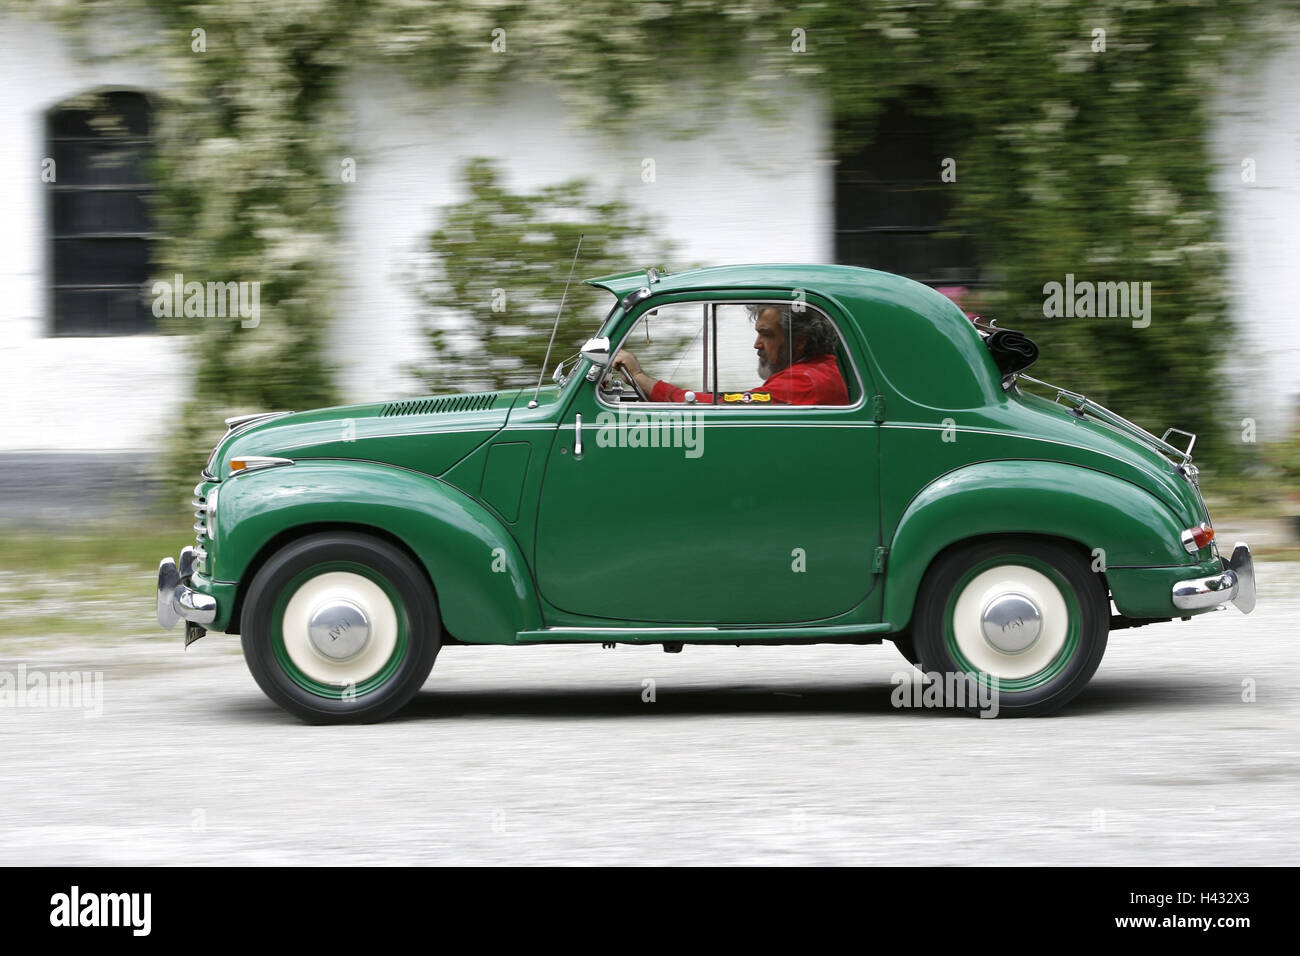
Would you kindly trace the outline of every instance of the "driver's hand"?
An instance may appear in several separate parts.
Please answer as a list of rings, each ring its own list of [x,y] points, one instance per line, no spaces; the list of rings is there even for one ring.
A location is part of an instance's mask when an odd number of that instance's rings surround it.
[[[644,374],[639,362],[633,353],[627,350],[621,349],[616,353],[614,360],[614,367],[620,369],[624,369],[634,376]]]

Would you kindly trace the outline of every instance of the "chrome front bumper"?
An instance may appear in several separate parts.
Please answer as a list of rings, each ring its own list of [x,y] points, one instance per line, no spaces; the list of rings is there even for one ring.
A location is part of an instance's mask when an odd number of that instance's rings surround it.
[[[1193,611],[1209,609],[1231,601],[1244,613],[1249,614],[1254,610],[1256,603],[1256,589],[1252,556],[1248,545],[1244,542],[1236,542],[1233,553],[1221,574],[1176,582],[1172,590],[1172,602],[1177,609]]]
[[[195,547],[186,547],[181,551],[179,565],[170,557],[163,558],[159,564],[157,584],[157,615],[160,625],[165,629],[170,629],[181,619],[196,625],[210,624],[215,618],[217,609],[216,598],[195,591],[187,585],[193,573],[197,556]]]

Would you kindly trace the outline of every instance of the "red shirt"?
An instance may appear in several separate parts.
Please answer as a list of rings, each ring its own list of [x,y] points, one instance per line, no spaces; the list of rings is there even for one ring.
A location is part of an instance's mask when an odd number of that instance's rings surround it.
[[[849,405],[848,392],[834,354],[825,354],[798,361],[767,379],[760,387],[742,392],[724,392],[718,404],[770,404],[774,403],[804,405]],[[686,391],[661,380],[655,383],[649,399],[654,402],[684,402]],[[712,393],[696,392],[696,402],[703,404],[713,404],[716,400]]]

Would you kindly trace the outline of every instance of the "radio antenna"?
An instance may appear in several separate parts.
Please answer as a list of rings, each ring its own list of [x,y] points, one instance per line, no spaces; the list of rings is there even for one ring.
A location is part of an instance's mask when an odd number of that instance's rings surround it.
[[[580,233],[571,266],[550,338],[539,376],[533,399],[529,402],[527,408],[532,409],[537,408],[539,404],[538,399],[541,384],[546,368],[549,363],[549,357],[567,296],[567,292],[575,269],[584,236]]]

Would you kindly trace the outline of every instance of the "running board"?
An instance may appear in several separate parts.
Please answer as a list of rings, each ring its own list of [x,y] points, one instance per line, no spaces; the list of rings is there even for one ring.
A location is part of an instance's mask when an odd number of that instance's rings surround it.
[[[576,642],[650,644],[666,642],[701,643],[789,642],[794,643],[851,642],[858,638],[863,643],[877,643],[881,638],[872,636],[889,633],[891,629],[887,623],[823,626],[731,627],[557,627],[517,632],[517,643],[572,643]]]

